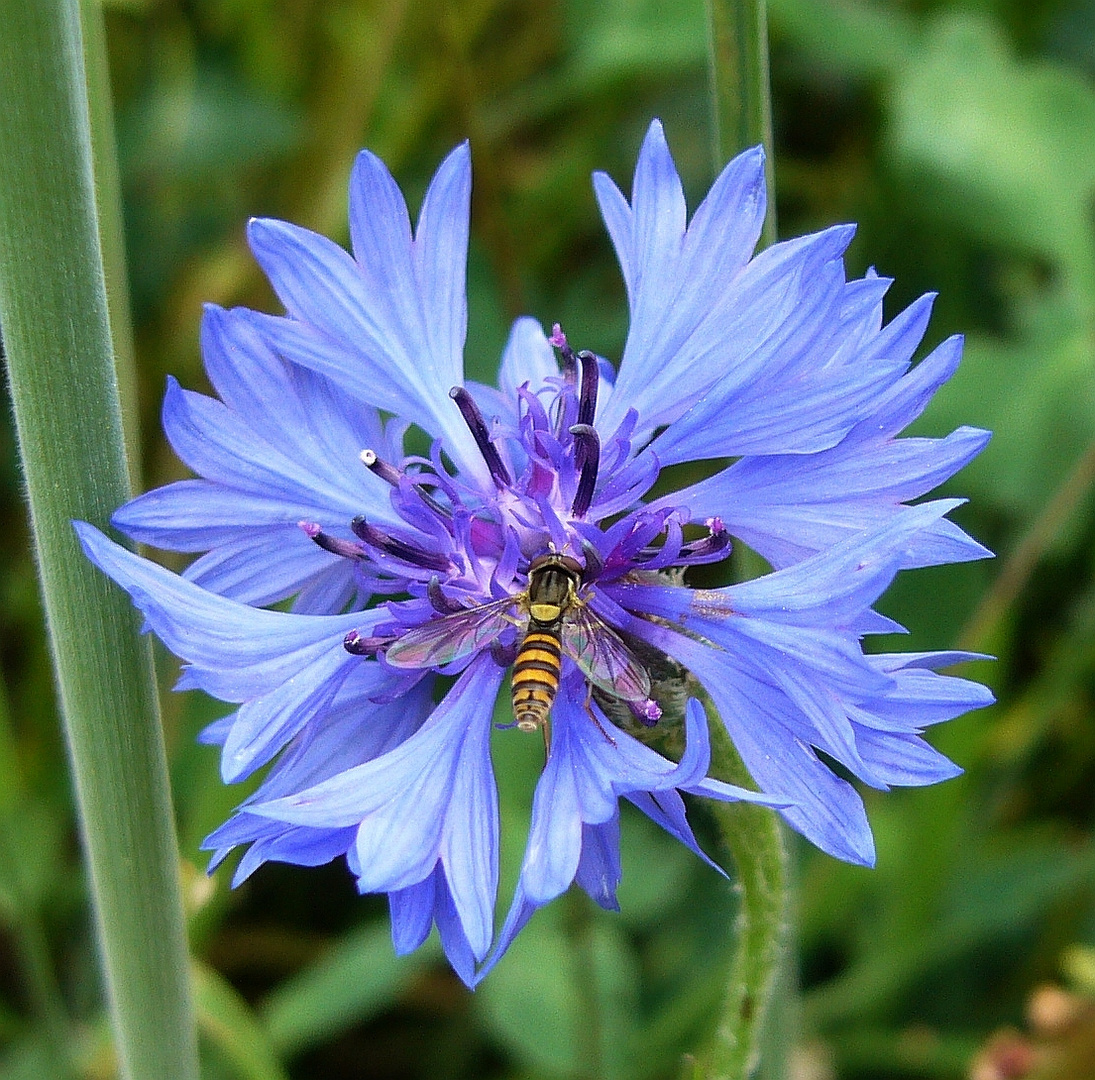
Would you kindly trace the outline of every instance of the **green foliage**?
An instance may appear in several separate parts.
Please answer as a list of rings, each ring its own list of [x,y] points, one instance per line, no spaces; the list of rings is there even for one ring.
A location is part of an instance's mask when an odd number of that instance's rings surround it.
[[[1001,705],[932,735],[968,772],[933,790],[868,794],[880,865],[868,872],[796,848],[800,898],[796,920],[803,1045],[840,1080],[965,1077],[973,1052],[1001,1025],[1022,1023],[1025,999],[1039,982],[1067,977],[1060,964],[1095,935],[1095,578],[1092,438],[1095,434],[1095,18],[1090,0],[770,0],[780,232],[786,236],[844,219],[861,222],[850,266],[895,276],[890,315],[924,291],[940,290],[929,343],[966,332],[966,362],[917,427],[933,435],[967,423],[994,428],[991,446],[950,488],[971,498],[962,523],[1000,553],[997,563],[935,569],[901,577],[883,607],[913,631],[902,647],[974,646],[1001,657],[969,673],[996,686]],[[626,185],[640,137],[652,114],[662,118],[693,204],[710,178],[703,0],[456,0],[433,6],[400,0],[125,1],[106,10],[136,332],[146,485],[182,475],[157,430],[165,374],[202,388],[196,336],[200,301],[275,307],[241,240],[249,214],[275,214],[345,239],[345,183],[354,152],[365,144],[382,155],[415,201],[440,157],[460,138],[472,138],[476,188],[470,273],[469,370],[488,380],[511,316],[527,310],[612,357],[627,331],[623,289],[590,192],[589,172],[602,167]],[[435,945],[409,959],[392,956],[383,906],[357,897],[344,871],[267,867],[233,893],[225,869],[206,882],[197,843],[247,792],[221,786],[213,752],[192,741],[213,707],[190,693],[165,698],[165,722],[195,949],[206,1080],[271,1077],[463,1080],[658,1080],[680,1074],[680,1055],[710,1033],[737,909],[733,887],[636,815],[624,815],[622,912],[607,915],[572,897],[539,912],[499,969],[471,996],[445,970]],[[81,895],[80,873],[10,432],[0,431],[2,665],[11,706],[0,737],[0,1079],[51,1077],[49,981],[63,1004],[78,1072],[105,1078],[112,1068]],[[515,877],[539,748],[498,744],[503,820],[503,898]],[[698,807],[693,816],[710,852],[715,831]]]

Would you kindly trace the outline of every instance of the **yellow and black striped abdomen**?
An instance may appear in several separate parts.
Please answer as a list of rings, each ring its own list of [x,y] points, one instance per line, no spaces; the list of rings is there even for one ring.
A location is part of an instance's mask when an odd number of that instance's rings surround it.
[[[550,624],[534,623],[525,635],[514,663],[512,678],[512,708],[517,727],[525,731],[534,731],[545,725],[559,687],[561,664],[560,620]]]

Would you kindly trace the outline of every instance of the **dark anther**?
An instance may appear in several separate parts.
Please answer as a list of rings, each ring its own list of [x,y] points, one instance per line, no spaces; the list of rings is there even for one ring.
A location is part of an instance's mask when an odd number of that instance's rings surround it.
[[[337,538],[325,533],[317,523],[302,521],[298,525],[318,546],[335,555],[350,558],[361,559],[366,553],[364,547],[358,543]]]
[[[390,644],[393,639],[389,637],[376,637],[364,636],[356,629],[348,632],[343,640],[344,649],[354,655],[371,656],[376,654],[381,649]]]
[[[453,387],[450,391],[450,396],[457,405],[474,438],[491,475],[498,487],[504,487],[511,484],[512,480],[504,463],[496,447],[490,439],[488,429],[482,414],[469,393],[464,387]]]
[[[371,449],[363,449],[359,456],[363,464],[373,473],[392,486],[398,486],[401,476],[400,472],[393,466],[382,459]]]
[[[599,378],[599,366],[597,358],[591,352],[583,351],[577,355],[581,363],[581,385],[579,402],[578,423],[582,425],[593,425],[596,407]]]
[[[466,610],[464,606],[444,594],[438,576],[433,576],[427,586],[427,595],[432,607],[441,615],[453,614]]]
[[[370,471],[393,487],[397,489],[405,475],[389,463],[381,459],[372,449],[364,449],[359,456],[361,461]],[[415,491],[420,499],[433,511],[442,517],[451,518],[451,511],[440,503],[423,488],[413,476],[411,480]]]
[[[600,442],[598,434],[591,425],[578,424],[570,427],[570,433],[574,436],[577,443],[575,459],[580,469],[579,479],[572,507],[572,514],[577,518],[583,518],[591,504],[598,473],[600,450]]]
[[[604,567],[604,561],[595,545],[588,540],[583,538],[580,543],[585,562],[585,570],[582,578],[587,582],[595,580],[600,574]]]
[[[358,516],[351,520],[352,531],[367,545],[411,565],[444,573],[452,569],[450,558],[442,554],[428,551],[416,545],[392,536],[367,523],[364,517]]]

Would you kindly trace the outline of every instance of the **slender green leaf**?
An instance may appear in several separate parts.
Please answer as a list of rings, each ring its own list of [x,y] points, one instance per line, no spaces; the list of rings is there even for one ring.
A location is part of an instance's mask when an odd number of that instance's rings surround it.
[[[414,976],[440,955],[435,941],[406,958],[393,953],[390,931],[386,925],[371,924],[346,936],[338,945],[313,965],[281,985],[264,1002],[262,1013],[273,1043],[283,1052],[296,1052],[370,1018],[390,1003]]]
[[[238,992],[215,970],[196,962],[193,966],[194,997],[199,1029],[213,1044],[241,1080],[287,1080],[287,1075],[283,1070],[271,1043],[270,1035]]]
[[[38,561],[122,1068],[130,1080],[190,1080],[197,1072],[170,802],[149,650],[137,638],[138,618],[125,597],[83,558],[69,522],[78,517],[103,525],[112,509],[128,496],[128,485],[98,232],[79,6],[74,0],[0,0],[0,264],[0,316]]]

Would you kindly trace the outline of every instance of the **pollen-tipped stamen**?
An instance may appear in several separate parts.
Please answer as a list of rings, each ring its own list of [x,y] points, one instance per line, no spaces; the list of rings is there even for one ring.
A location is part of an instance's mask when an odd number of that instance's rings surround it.
[[[572,506],[572,515],[576,518],[583,518],[592,502],[598,472],[600,455],[600,440],[597,432],[590,424],[576,424],[570,428],[570,433],[576,438],[576,463],[580,462],[580,474]]]
[[[372,656],[385,647],[394,639],[390,636],[380,637],[362,635],[359,630],[355,629],[348,632],[345,636],[343,642],[344,649],[353,655]]]
[[[652,728],[657,725],[663,715],[661,707],[654,699],[647,699],[641,702],[627,702],[628,706],[633,715],[643,726]]]
[[[475,440],[495,484],[500,488],[512,485],[512,479],[496,447],[492,441],[485,421],[478,407],[468,391],[463,387],[457,386],[450,389],[450,397],[454,400]]]
[[[397,489],[403,480],[407,479],[411,482],[418,497],[434,512],[444,518],[450,519],[452,515],[450,510],[427,492],[422,485],[422,480],[416,476],[409,476],[381,458],[372,449],[366,448],[359,455],[360,460],[375,475]]]
[[[366,545],[410,565],[446,574],[452,570],[452,563],[448,556],[437,552],[428,551],[407,541],[392,536],[369,524],[363,516],[358,516],[351,520],[351,529]]]
[[[323,549],[335,555],[348,558],[360,559],[366,556],[366,550],[362,544],[338,538],[324,532],[318,523],[306,521],[299,521],[298,525],[313,542]]]
[[[563,378],[569,385],[577,384],[579,368],[578,358],[570,346],[565,334],[560,325],[556,322],[553,326],[552,334],[548,341],[559,352],[563,362]]]
[[[361,451],[359,457],[362,462],[367,468],[381,479],[393,486],[398,486],[402,474],[394,466],[380,458],[373,449],[367,448]]]

